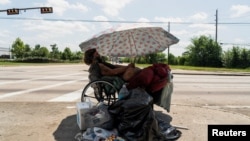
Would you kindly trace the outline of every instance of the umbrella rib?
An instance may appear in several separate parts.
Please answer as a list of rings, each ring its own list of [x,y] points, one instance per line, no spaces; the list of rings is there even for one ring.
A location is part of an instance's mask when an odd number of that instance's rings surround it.
[[[110,57],[111,55],[111,51],[114,49],[115,43],[118,39],[120,36],[119,37],[118,35],[116,40],[112,40],[112,44],[110,49],[109,51]]]
[[[129,39],[132,43],[133,41],[135,52],[136,50],[136,54],[138,52],[137,47],[135,43],[134,35],[133,37],[131,32],[129,32],[129,34],[132,39],[132,42],[129,37]],[[131,54],[132,52],[133,51],[131,46],[130,45]],[[137,54],[136,55],[137,57]]]

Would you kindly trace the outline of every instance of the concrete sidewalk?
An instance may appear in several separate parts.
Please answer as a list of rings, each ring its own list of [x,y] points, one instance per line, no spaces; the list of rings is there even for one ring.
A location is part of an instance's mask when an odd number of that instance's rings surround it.
[[[186,105],[171,105],[171,111],[168,113],[163,109],[161,107],[155,106],[155,111],[157,111],[162,112],[165,116],[165,119],[171,119],[170,124],[178,129],[182,132],[182,134],[178,141],[207,141],[208,125],[211,124],[237,124],[235,125],[244,124],[249,124],[250,122],[250,117],[244,115],[233,113],[227,111],[223,111],[218,109],[212,109],[205,107],[198,107]],[[169,115],[169,117],[168,117],[165,115]]]
[[[250,117],[245,115],[224,110],[217,108],[212,108],[207,106],[203,106],[185,105],[183,102],[183,105],[178,104],[174,104],[173,100],[172,99],[171,109],[169,113],[165,110],[159,106],[155,106],[155,111],[159,111],[166,115],[169,115],[169,117],[166,116],[165,119],[171,119],[170,124],[176,127],[182,132],[182,136],[177,140],[180,141],[207,141],[208,139],[208,125],[213,124],[234,124],[238,125],[243,124],[249,124],[250,122]],[[216,72],[196,71],[176,70],[172,70],[173,75],[217,75],[240,76],[250,76],[250,73],[242,73]],[[179,95],[174,95],[175,98],[178,99]]]

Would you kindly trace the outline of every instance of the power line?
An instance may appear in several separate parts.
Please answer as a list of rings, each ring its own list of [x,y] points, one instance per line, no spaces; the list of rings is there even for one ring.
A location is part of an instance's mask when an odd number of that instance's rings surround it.
[[[219,43],[222,45],[228,45],[241,46],[250,46],[250,43]]]
[[[42,20],[49,21],[57,21],[74,22],[81,22],[98,23],[142,23],[159,24],[167,24],[170,22],[147,22],[131,21],[104,21],[88,20],[72,19],[51,19],[45,18],[47,19],[30,18],[13,17],[0,17],[0,21],[1,19],[14,20],[27,20],[42,21]],[[250,25],[250,22],[218,22],[218,24],[237,25]],[[187,24],[185,25],[192,24],[216,24],[212,22],[202,23],[186,22],[171,22],[171,24]]]
[[[10,48],[4,47],[0,47],[0,49],[8,49]]]

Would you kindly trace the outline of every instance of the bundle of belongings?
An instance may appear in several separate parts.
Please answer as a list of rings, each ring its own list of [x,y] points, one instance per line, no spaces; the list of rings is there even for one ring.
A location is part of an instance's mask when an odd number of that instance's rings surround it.
[[[132,77],[129,81],[127,87],[129,89],[133,89],[138,87],[143,88],[153,97],[154,104],[158,104],[157,105],[162,107],[168,111],[170,113],[171,97],[173,91],[173,87],[171,70],[169,66],[169,65],[161,63],[157,63],[143,69],[137,74]]]
[[[171,97],[173,90],[173,83],[171,82],[172,78],[171,70],[169,66],[169,65],[161,63],[156,63],[151,66],[142,69],[137,73],[130,78],[129,81],[126,82],[119,77],[117,76],[104,76],[100,78],[96,78],[96,73],[93,73],[96,71],[90,72],[90,73],[89,77],[91,81],[98,79],[104,80],[109,82],[113,84],[117,90],[121,90],[120,89],[124,83],[127,83],[127,87],[129,90],[134,89],[138,87],[145,89],[153,98],[154,104],[158,104],[157,105],[162,107],[168,111],[170,113]],[[112,87],[108,86],[106,86],[105,90],[109,91],[110,89],[110,93],[114,93]]]
[[[158,91],[162,89],[167,83],[171,79],[169,75],[169,73],[171,70],[167,64],[159,63],[157,63],[143,69],[137,74],[135,75],[129,80],[127,88],[130,89],[136,88],[138,87],[145,88],[146,91],[150,93],[153,93]]]
[[[78,124],[83,132],[79,134],[74,138],[79,141],[163,141],[176,140],[181,136],[181,132],[167,122],[162,120],[158,117],[153,109],[154,104],[153,97],[148,94],[146,90],[139,87],[129,90],[129,95],[118,100],[114,103],[110,105],[105,105],[100,103],[96,106],[94,106],[87,108],[85,113],[79,116],[77,120],[82,120],[82,125]]]

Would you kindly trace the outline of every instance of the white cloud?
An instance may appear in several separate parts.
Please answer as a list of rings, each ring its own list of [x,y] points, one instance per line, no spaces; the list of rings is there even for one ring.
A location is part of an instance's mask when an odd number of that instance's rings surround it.
[[[104,16],[97,16],[93,18],[95,19],[93,20],[98,21],[108,21],[108,18]],[[102,22],[101,24],[102,28],[107,29],[107,28],[111,28],[112,25],[108,22]]]
[[[215,25],[211,24],[193,24],[189,25],[190,28],[194,28],[205,29],[214,30],[215,29]]]
[[[11,3],[11,1],[9,0],[1,0],[0,3],[2,5]]]
[[[146,18],[140,18],[136,21],[141,22],[150,22],[150,20]]]
[[[35,21],[25,22],[23,26],[24,26],[23,28],[24,30],[35,31],[39,31],[48,33],[53,35],[54,36],[62,36],[66,34],[72,34],[76,31],[81,32],[87,32],[89,31],[88,27],[83,24],[81,23],[83,22],[71,22],[53,21],[54,22],[49,21],[45,21],[41,20],[42,21]]]
[[[1,31],[0,34],[0,46],[7,46],[5,45],[9,46],[9,41],[8,40],[11,35],[11,32],[8,30],[5,29]]]
[[[171,33],[177,36],[184,35],[189,35],[189,32],[186,30],[181,30],[177,31],[171,31]]]
[[[239,38],[235,38],[234,41],[236,43],[244,43],[246,41],[243,39]]]
[[[188,51],[186,49],[187,46],[191,44],[191,42],[187,41],[180,40],[178,43],[170,46],[169,53],[170,53],[176,56],[177,58],[177,56],[181,56],[183,52],[184,52]],[[167,48],[164,52],[166,55],[168,52]]]
[[[234,5],[231,7],[231,11],[233,12],[231,16],[234,17],[239,17],[247,13],[250,13],[250,6],[244,5]]]
[[[215,33],[215,31],[213,30],[204,30],[196,32],[192,35],[197,36],[205,35],[208,36],[216,34]]]
[[[58,14],[59,15],[63,15],[64,12],[69,9],[74,9],[79,10],[83,12],[84,12],[88,11],[88,7],[87,7],[84,5],[80,3],[71,4],[65,0],[48,0],[46,6],[52,6],[53,8],[53,12]],[[44,6],[43,4],[42,6]]]
[[[155,17],[156,22],[157,21],[164,22],[168,23],[166,22],[183,22],[183,20],[182,19],[177,17],[178,18],[168,17],[170,18],[160,17]]]
[[[60,43],[61,47],[71,46],[77,43],[73,43],[69,44],[69,42],[74,42],[79,41],[80,38],[83,38],[85,32],[86,34],[91,31],[90,30],[86,25],[81,22],[74,22],[50,21],[46,21],[40,20],[42,21],[29,21],[24,22],[22,26],[22,30],[24,30],[24,32],[32,32],[32,34],[24,36],[22,36],[22,40],[26,40],[27,44],[34,45],[38,43],[42,45],[47,44],[45,45],[49,47],[49,45],[55,43],[59,45]],[[74,38],[73,39],[74,35],[78,35],[78,37]],[[64,38],[64,41],[59,41]]]
[[[22,31],[19,32],[33,33],[21,37],[24,42],[32,46],[36,44],[41,44],[39,45],[45,46],[49,48],[51,44],[57,44],[59,48],[59,50],[63,50],[66,47],[71,47],[71,49],[75,50],[79,50],[78,45],[80,42],[86,38],[88,34],[92,32],[92,29],[90,29],[91,25],[89,26],[86,25],[90,23],[74,22],[53,21],[49,21],[40,20],[36,21],[26,21],[22,23],[20,23],[20,26],[22,26]]]
[[[119,11],[132,1],[134,0],[91,0],[95,3],[102,6],[103,7],[102,9],[106,14],[111,16],[115,16],[119,15]]]
[[[206,13],[202,12],[198,12],[200,13],[197,13],[191,16],[191,20],[204,20],[208,18],[206,17],[208,17]]]
[[[0,32],[0,36],[1,38],[6,36],[6,34],[10,33],[6,30],[4,30]]]
[[[191,38],[196,37],[203,35],[210,36],[210,35],[214,35],[215,33],[215,25],[207,24],[193,24],[188,26],[191,28],[192,28],[192,33],[189,34],[190,39]]]

